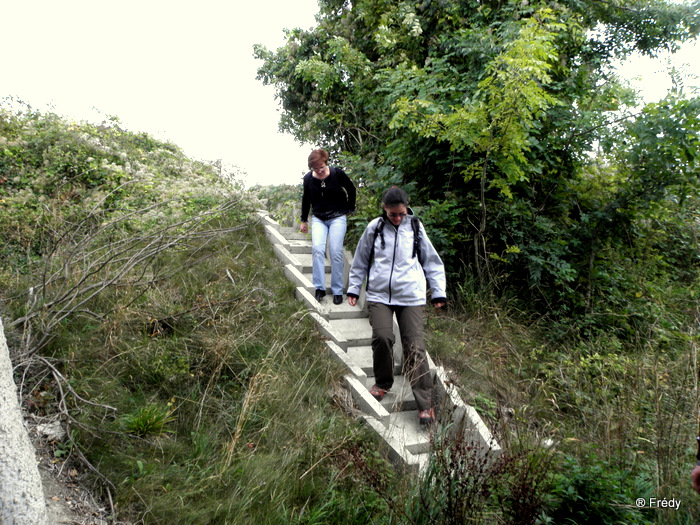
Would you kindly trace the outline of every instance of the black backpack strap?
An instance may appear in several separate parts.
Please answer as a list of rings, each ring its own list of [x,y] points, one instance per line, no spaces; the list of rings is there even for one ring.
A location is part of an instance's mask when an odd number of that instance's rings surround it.
[[[412,256],[414,259],[417,255],[420,260],[420,219],[414,216],[411,216],[411,223],[414,235],[413,251]]]
[[[377,236],[380,236],[381,240],[381,248],[384,249],[385,247],[385,242],[383,232],[383,230],[385,223],[384,219],[381,219],[375,227],[373,234],[373,238],[371,246],[370,253],[368,261],[367,274],[367,290],[369,283],[369,277],[371,266],[372,266],[375,252],[375,245]]]

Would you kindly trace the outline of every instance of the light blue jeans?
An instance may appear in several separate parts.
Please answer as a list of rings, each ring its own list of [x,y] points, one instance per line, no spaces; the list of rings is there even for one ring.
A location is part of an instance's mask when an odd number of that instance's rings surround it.
[[[311,222],[312,248],[313,284],[316,289],[325,290],[325,262],[326,244],[328,240],[331,265],[331,289],[333,295],[342,295],[344,282],[343,275],[343,245],[347,224],[347,215],[342,216],[325,221],[313,216]]]

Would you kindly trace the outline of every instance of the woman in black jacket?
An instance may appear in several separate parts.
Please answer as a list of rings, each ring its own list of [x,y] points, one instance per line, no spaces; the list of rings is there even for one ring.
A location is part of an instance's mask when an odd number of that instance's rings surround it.
[[[313,212],[311,223],[312,241],[313,284],[315,288],[315,297],[319,302],[326,295],[325,278],[325,260],[326,244],[328,240],[331,264],[331,290],[334,297],[333,304],[341,304],[343,299],[343,245],[347,224],[347,214],[354,211],[356,199],[356,188],[343,169],[327,166],[328,154],[324,149],[317,149],[312,151],[308,158],[308,166],[311,170],[303,177],[303,190],[300,232],[308,233],[308,217],[310,208]]]

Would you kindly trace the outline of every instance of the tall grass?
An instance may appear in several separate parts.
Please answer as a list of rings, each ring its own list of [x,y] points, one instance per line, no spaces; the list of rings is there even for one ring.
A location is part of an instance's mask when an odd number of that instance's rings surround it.
[[[695,523],[700,517],[697,496],[691,489],[689,475],[695,461],[697,422],[697,335],[692,323],[677,323],[678,329],[669,331],[666,319],[657,318],[638,341],[621,341],[611,334],[599,333],[592,337],[563,340],[549,334],[547,321],[534,322],[515,300],[485,298],[466,284],[462,293],[470,295],[446,313],[428,318],[427,341],[431,355],[446,367],[465,400],[474,405],[497,435],[509,455],[513,450],[529,450],[537,456],[545,444],[553,458],[546,464],[548,488],[541,508],[543,524],[547,515],[557,524],[568,518],[573,523],[585,523],[597,516],[599,523],[637,523],[678,524]],[[636,508],[636,498],[681,499],[680,510]]]
[[[126,282],[111,288],[88,302],[92,316],[73,315],[52,327],[50,342],[42,346],[39,353],[61,371],[76,395],[63,395],[75,446],[101,476],[102,485],[114,500],[116,517],[152,523],[309,523],[346,516],[373,519],[359,489],[349,481],[347,462],[339,451],[352,444],[369,440],[363,428],[334,404],[328,386],[338,384],[343,371],[327,357],[313,322],[298,302],[254,216],[230,223],[226,217],[217,218],[216,231],[228,232],[215,239],[204,236],[190,238],[184,248],[160,253],[157,266],[176,270],[144,287]],[[44,377],[32,387],[55,391],[59,385]]]

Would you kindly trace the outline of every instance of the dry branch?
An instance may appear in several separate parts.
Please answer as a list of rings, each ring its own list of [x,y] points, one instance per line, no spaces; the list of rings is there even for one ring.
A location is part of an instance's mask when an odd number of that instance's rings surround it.
[[[228,228],[212,228],[211,221],[230,212],[240,205],[240,201],[233,200],[201,213],[154,229],[132,234],[128,231],[132,227],[130,221],[159,208],[165,208],[170,201],[155,204],[123,214],[86,233],[78,231],[98,215],[97,206],[91,209],[87,217],[77,224],[64,224],[67,230],[59,236],[52,249],[45,257],[42,281],[29,289],[26,314],[8,323],[9,327],[24,326],[24,343],[22,351],[25,356],[31,356],[50,341],[57,325],[80,312],[89,312],[88,304],[107,289],[124,286],[148,288],[160,280],[200,262],[203,257],[196,257],[210,242],[248,226],[240,225]],[[186,264],[167,270],[167,276],[160,275],[155,263],[160,255],[175,250],[192,250]]]

